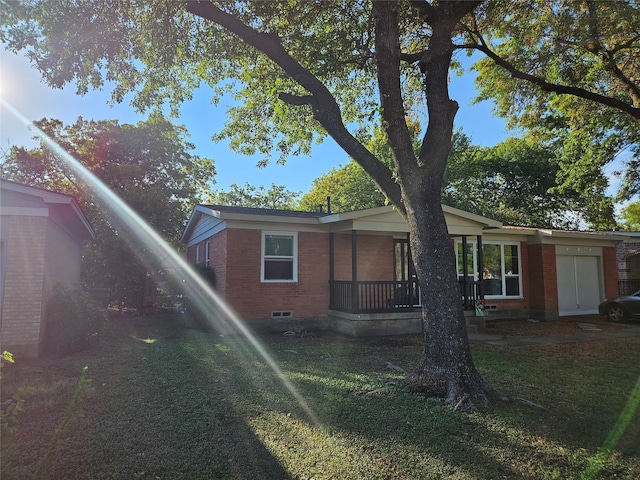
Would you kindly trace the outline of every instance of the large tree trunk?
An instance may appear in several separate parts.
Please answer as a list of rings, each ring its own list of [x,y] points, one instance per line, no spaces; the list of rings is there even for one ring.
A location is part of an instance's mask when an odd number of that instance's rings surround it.
[[[460,18],[474,4],[450,2],[424,12],[432,28],[430,43],[421,60],[429,116],[427,129],[419,156],[415,157],[407,130],[400,84],[400,52],[398,26],[398,4],[394,2],[374,2],[378,78],[386,130],[393,154],[402,194],[402,205],[397,205],[409,226],[413,258],[422,291],[423,312],[424,350],[419,368],[406,380],[414,389],[444,396],[447,403],[467,408],[476,403],[486,404],[485,384],[472,361],[455,265],[455,255],[441,206],[441,190],[443,177],[451,147],[454,119],[459,105],[448,96],[449,68],[454,47],[451,39],[452,33]]]
[[[446,403],[467,409],[476,404],[487,406],[486,385],[473,363],[466,328],[466,324],[455,267],[455,253],[447,229],[443,212],[439,203],[425,202],[408,217],[411,235],[411,247],[414,261],[422,292],[422,315],[424,342],[424,351],[418,368],[407,378],[407,382],[412,390],[445,397]]]

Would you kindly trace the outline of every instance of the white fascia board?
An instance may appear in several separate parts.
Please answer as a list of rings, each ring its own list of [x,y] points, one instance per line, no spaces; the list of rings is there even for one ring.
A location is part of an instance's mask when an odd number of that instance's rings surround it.
[[[74,211],[89,234],[92,240],[96,240],[97,236],[88,219],[74,198],[72,200],[71,204]]]
[[[536,236],[539,230],[531,228],[509,227],[501,227],[499,228],[488,228],[484,230],[484,234],[489,235],[493,234],[498,235],[511,235],[532,236]]]
[[[624,240],[620,236],[595,232],[579,232],[569,231],[547,230],[539,230],[537,237],[538,243],[548,244],[569,245],[577,242],[581,244],[588,245],[613,246]]]
[[[338,213],[328,215],[319,218],[320,223],[335,223],[343,221],[354,220],[370,216],[382,214],[390,212],[394,210],[394,206],[388,205],[386,206],[378,207],[362,210]]]
[[[445,205],[442,205],[442,209],[445,214],[455,215],[480,224],[483,224],[485,228],[487,227],[498,228],[503,226],[503,223],[492,219],[475,214],[469,212]]]
[[[203,214],[208,215],[219,218],[220,216],[219,212],[205,207],[201,205],[196,205],[193,210],[185,227],[179,243],[186,243],[190,234],[200,218]]]
[[[284,221],[282,217],[278,217],[278,221],[271,222],[257,221],[249,221],[245,219],[239,220],[225,220],[227,229],[233,229],[263,230],[268,231],[299,232],[329,233],[335,230],[326,225],[320,225],[317,223],[310,223],[290,222]]]

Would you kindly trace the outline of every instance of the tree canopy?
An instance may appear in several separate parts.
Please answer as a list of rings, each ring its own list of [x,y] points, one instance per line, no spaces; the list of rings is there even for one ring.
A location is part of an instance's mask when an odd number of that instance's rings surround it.
[[[633,154],[626,167],[627,185],[632,185],[637,177],[637,158],[640,139],[640,18],[636,2],[564,1],[549,0],[541,2],[521,2],[517,9],[508,1],[488,2],[467,25],[472,47],[487,55],[474,66],[479,74],[476,79],[480,100],[489,99],[495,101],[495,112],[509,120],[509,125],[523,129],[553,145],[561,152],[559,178],[561,186],[574,191],[604,191],[607,181],[601,168],[613,160],[618,153],[627,150]],[[624,187],[621,195],[626,198],[635,190]]]
[[[263,186],[256,187],[247,183],[243,187],[236,184],[231,184],[228,191],[220,190],[214,190],[205,201],[213,204],[237,206],[274,209],[296,209],[298,206],[298,198],[301,192],[294,192],[289,190],[283,185],[273,185],[267,189]]]
[[[561,154],[550,146],[536,143],[530,139],[510,138],[493,147],[479,147],[467,144],[456,150],[458,154],[450,156],[444,179],[443,203],[471,212],[498,220],[506,224],[533,227],[569,229],[584,229],[587,225],[594,229],[612,229],[614,224],[612,199],[606,197],[603,191],[578,191],[560,187],[558,181]]]
[[[80,118],[72,125],[65,125],[58,120],[43,119],[33,123],[114,191],[167,241],[177,247],[190,210],[209,189],[208,183],[214,180],[215,171],[212,160],[188,153],[193,147],[186,139],[187,131],[161,118],[153,117],[136,125],[120,124],[114,120],[90,121]],[[116,301],[132,283],[139,283],[144,277],[146,266],[153,267],[152,257],[141,245],[131,249],[126,232],[106,205],[100,204],[91,186],[81,180],[42,142],[37,148],[12,147],[0,166],[0,173],[3,177],[29,185],[52,189],[75,196],[90,220],[97,234],[96,241],[86,246],[82,264],[84,284],[94,287],[110,287]]]
[[[621,225],[624,230],[631,231],[640,231],[640,202],[633,202],[628,204],[621,209],[620,215],[622,219]]]

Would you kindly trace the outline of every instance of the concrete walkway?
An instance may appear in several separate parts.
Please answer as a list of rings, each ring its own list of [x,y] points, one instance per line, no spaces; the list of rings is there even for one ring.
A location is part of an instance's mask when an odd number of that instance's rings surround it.
[[[627,337],[640,337],[640,325],[623,325],[620,329],[614,330],[598,330],[583,327],[583,331],[575,333],[544,336],[517,336],[505,337],[473,332],[469,332],[469,339],[471,343],[480,343],[500,347],[510,348],[565,344],[570,343],[601,340],[605,339]]]

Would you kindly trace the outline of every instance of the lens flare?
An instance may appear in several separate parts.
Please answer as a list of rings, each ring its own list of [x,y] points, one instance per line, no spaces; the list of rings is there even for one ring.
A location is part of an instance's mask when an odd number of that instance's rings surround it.
[[[307,402],[286,377],[275,361],[256,337],[233,311],[210,287],[202,278],[174,249],[164,241],[160,235],[106,185],[78,161],[26,118],[4,99],[0,98],[0,102],[17,118],[31,129],[35,134],[53,153],[61,161],[79,178],[89,186],[104,210],[108,213],[118,229],[127,233],[130,248],[134,249],[144,247],[153,254],[155,260],[160,268],[175,275],[199,311],[207,314],[208,320],[216,330],[238,334],[247,339],[251,347],[251,353],[248,349],[244,354],[257,356],[268,365],[282,384],[292,395],[314,425],[320,425],[318,418]]]
[[[590,460],[587,468],[579,480],[590,480],[596,477],[616,446],[622,435],[626,430],[630,422],[640,406],[640,377],[639,377],[623,410],[619,416],[616,423],[610,432],[599,452]]]

